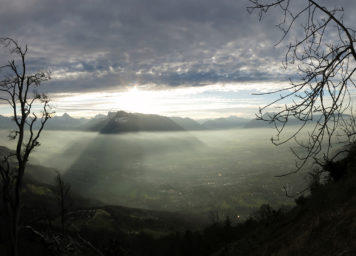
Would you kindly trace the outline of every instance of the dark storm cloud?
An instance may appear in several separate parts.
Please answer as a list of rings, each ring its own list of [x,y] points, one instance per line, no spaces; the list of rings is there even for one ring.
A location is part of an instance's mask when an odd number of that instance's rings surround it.
[[[279,20],[272,14],[259,23],[256,15],[250,16],[247,12],[248,1],[228,0],[155,0],[151,1],[137,0],[78,0],[74,1],[64,0],[3,0],[0,8],[0,36],[10,36],[29,45],[31,57],[30,62],[35,69],[51,68],[53,79],[49,87],[53,91],[105,90],[106,88],[136,84],[152,84],[169,86],[188,85],[200,85],[219,82],[233,82],[255,80],[285,80],[288,74],[282,72],[278,67],[284,47],[274,48],[273,44],[280,34],[273,26]]]

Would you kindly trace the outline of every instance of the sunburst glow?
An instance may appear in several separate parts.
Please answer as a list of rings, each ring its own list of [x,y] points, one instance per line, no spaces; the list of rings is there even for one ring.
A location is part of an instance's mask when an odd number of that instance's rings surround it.
[[[146,113],[155,112],[155,109],[153,107],[153,92],[140,90],[140,89],[135,86],[127,91],[126,93],[121,93],[118,97],[117,102],[114,107],[132,112],[137,112]]]
[[[121,110],[129,112],[133,112],[151,114],[157,114],[169,116],[181,116],[195,118],[199,119],[233,115],[242,116],[253,116],[258,106],[266,104],[262,97],[250,95],[257,90],[253,88],[260,88],[254,84],[227,84],[223,85],[217,84],[201,87],[186,87],[171,89],[156,89],[139,86],[130,87],[120,91],[62,94],[55,95],[54,99],[56,112],[59,116],[66,112],[73,116],[93,116],[97,114],[106,114],[110,111],[114,112]]]

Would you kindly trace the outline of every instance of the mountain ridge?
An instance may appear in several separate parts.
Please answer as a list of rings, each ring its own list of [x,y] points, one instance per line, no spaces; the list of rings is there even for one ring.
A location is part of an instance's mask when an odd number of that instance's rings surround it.
[[[87,131],[94,131],[104,133],[140,132],[141,131],[200,131],[215,130],[260,128],[272,127],[269,122],[253,119],[243,118],[235,116],[223,117],[201,120],[197,120],[187,117],[171,117],[154,114],[133,113],[122,111],[117,111],[115,112],[109,112],[107,115],[99,114],[92,118],[75,118],[66,113],[61,116],[55,116],[48,120],[46,127],[47,130],[64,130]],[[0,115],[0,129],[14,129],[15,125],[11,117],[8,117]],[[292,119],[291,119],[288,125],[300,125],[302,122]]]

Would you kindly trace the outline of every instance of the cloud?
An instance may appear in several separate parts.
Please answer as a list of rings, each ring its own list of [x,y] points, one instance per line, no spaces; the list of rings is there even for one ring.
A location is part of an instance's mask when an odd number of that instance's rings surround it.
[[[286,81],[288,77],[293,75],[293,69],[287,73],[280,67],[285,47],[273,47],[280,33],[274,26],[281,18],[277,15],[267,15],[261,23],[255,15],[249,15],[246,10],[249,1],[223,0],[182,0],[178,1],[168,0],[154,0],[150,1],[138,0],[78,0],[74,1],[64,0],[3,0],[0,12],[0,23],[6,25],[0,27],[0,35],[12,37],[29,46],[29,63],[33,69],[51,69],[53,78],[45,89],[51,92],[77,92],[119,89],[126,86],[152,84],[159,86],[201,86],[214,83],[231,83],[249,81]],[[356,7],[354,3],[350,0],[339,0],[341,5]]]

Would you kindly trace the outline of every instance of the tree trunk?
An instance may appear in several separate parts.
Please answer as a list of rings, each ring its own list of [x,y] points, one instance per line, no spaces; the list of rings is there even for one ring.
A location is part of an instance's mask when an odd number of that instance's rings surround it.
[[[20,166],[18,172],[17,182],[14,188],[13,195],[14,193],[13,201],[12,203],[10,198],[10,205],[11,205],[8,209],[10,210],[9,214],[10,218],[10,232],[11,242],[10,255],[13,256],[18,256],[19,254],[19,227],[20,221],[21,201],[21,197],[22,183],[23,175],[25,167],[25,164],[20,164]]]
[[[13,211],[13,216],[11,224],[11,244],[10,255],[13,256],[18,256],[18,247],[19,249],[18,242],[18,234],[19,218],[19,214],[20,212],[18,207],[16,207]]]

